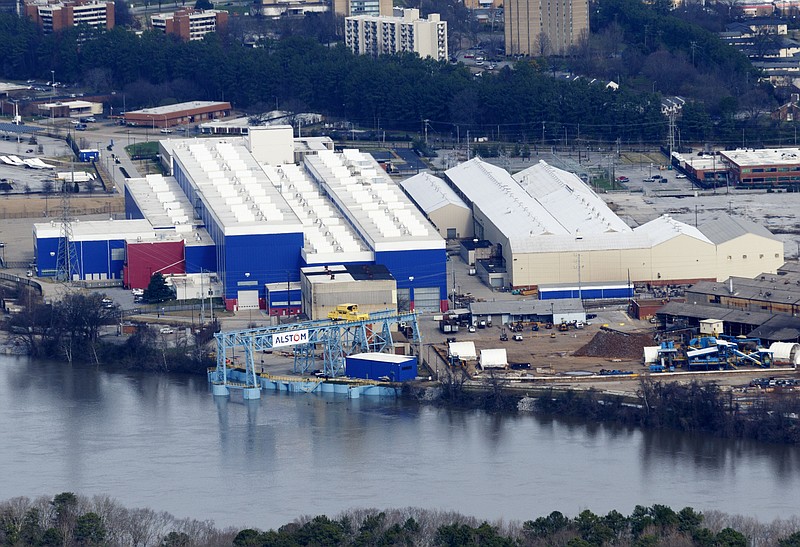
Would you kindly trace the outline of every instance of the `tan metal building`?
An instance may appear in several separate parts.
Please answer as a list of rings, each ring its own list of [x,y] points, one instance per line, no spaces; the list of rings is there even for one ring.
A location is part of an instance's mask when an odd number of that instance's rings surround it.
[[[608,208],[601,198],[577,176],[541,162],[512,176],[502,169],[476,158],[446,171],[446,176],[458,194],[472,205],[475,237],[490,241],[497,246],[500,256],[492,259],[493,275],[503,274],[502,286],[532,287],[540,284],[629,281],[658,285],[691,283],[700,280],[722,280],[734,275],[751,276],[758,272],[775,272],[783,263],[783,243],[764,228],[738,219],[723,218],[698,228],[685,224],[665,215],[635,228],[630,227]]]
[[[420,173],[400,183],[401,187],[417,206],[435,226],[442,237],[449,239],[472,238],[473,234],[472,225],[472,215],[468,205],[450,188],[444,180],[429,173]]]
[[[301,282],[303,306],[303,312],[310,320],[327,319],[328,313],[341,304],[348,303],[358,304],[359,312],[368,313],[390,310],[396,312],[398,306],[396,281],[387,268],[381,265],[369,264],[359,265],[312,266],[301,269]]]

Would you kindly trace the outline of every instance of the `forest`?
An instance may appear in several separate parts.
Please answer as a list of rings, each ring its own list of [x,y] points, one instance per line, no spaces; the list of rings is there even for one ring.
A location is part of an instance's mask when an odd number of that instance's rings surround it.
[[[33,500],[23,497],[0,501],[0,547],[225,547],[290,547],[299,546],[340,547],[397,546],[487,547],[538,547],[543,546],[588,547],[616,546],[723,547],[796,547],[800,545],[800,522],[794,517],[763,524],[752,518],[711,511],[702,513],[688,506],[677,511],[666,505],[636,506],[628,516],[614,510],[603,515],[584,510],[572,518],[557,511],[522,522],[490,522],[448,511],[414,508],[378,510],[374,509],[349,509],[332,518],[325,515],[301,516],[275,530],[216,528],[213,522],[174,518],[171,514],[144,508],[129,509],[108,496],[85,497],[64,491],[50,499],[43,497]]]

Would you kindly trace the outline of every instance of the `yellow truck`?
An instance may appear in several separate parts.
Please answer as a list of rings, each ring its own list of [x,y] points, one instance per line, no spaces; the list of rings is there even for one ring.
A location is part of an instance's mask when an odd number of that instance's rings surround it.
[[[359,313],[357,304],[351,303],[339,304],[334,310],[333,310],[328,313],[328,319],[336,321],[360,321],[369,319],[369,313]]]

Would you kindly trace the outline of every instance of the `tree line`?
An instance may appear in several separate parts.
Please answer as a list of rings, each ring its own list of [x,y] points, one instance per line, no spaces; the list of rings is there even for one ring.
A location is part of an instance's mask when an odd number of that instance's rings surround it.
[[[433,395],[425,388],[417,389],[407,388],[408,395],[422,400],[460,408],[477,408],[495,412],[513,413],[523,411],[532,411],[547,415],[576,418],[590,422],[607,422],[629,426],[707,434],[727,438],[738,438],[785,444],[800,444],[800,400],[792,393],[775,393],[752,397],[745,404],[736,399],[730,390],[724,390],[713,382],[700,382],[696,380],[686,383],[661,381],[648,376],[641,378],[635,398],[603,394],[592,388],[584,391],[572,390],[558,390],[543,386],[533,386],[534,396],[521,395],[518,390],[510,389],[507,380],[502,376],[488,372],[484,387],[476,390],[467,383],[468,375],[464,369],[440,369],[440,384]]]
[[[750,544],[768,547],[797,547],[800,543],[800,521],[795,517],[763,524],[751,518],[710,511],[702,514],[689,506],[677,511],[665,505],[636,506],[628,516],[614,510],[604,515],[585,510],[571,518],[558,511],[531,520],[493,523],[453,512],[414,508],[380,510],[372,509],[350,509],[333,518],[323,515],[301,517],[276,529],[262,531],[256,528],[216,528],[212,522],[176,518],[168,513],[144,508],[130,509],[105,496],[85,497],[64,491],[51,499],[18,497],[0,503],[0,547],[292,547],[296,546],[363,547],[371,546],[516,547],[560,546],[577,547],[627,546],[746,547]]]
[[[26,354],[36,359],[52,359],[72,363],[85,363],[120,366],[125,368],[205,374],[208,367],[214,364],[203,349],[219,329],[219,323],[208,324],[190,333],[185,329],[178,329],[168,338],[146,324],[135,324],[133,334],[124,338],[100,338],[104,328],[111,326],[120,330],[122,320],[121,311],[117,305],[104,302],[102,293],[69,292],[59,301],[43,302],[40,296],[29,287],[20,287],[16,295],[24,311],[11,315],[6,324],[14,343],[24,349]]]
[[[690,5],[670,11],[664,1],[646,5],[636,0],[602,0],[592,4],[591,33],[586,33],[565,57],[518,60],[513,68],[475,78],[465,66],[420,59],[414,55],[373,57],[352,55],[343,45],[313,32],[327,25],[309,23],[277,33],[282,39],[261,38],[257,48],[247,47],[233,24],[230,30],[188,43],[149,29],[137,34],[120,27],[106,33],[77,28],[46,36],[25,18],[0,14],[0,77],[49,79],[53,69],[60,81],[79,83],[92,92],[112,93],[114,108],[139,108],[196,99],[230,101],[235,108],[253,113],[267,111],[276,107],[294,112],[313,111],[369,129],[420,133],[426,119],[434,139],[489,133],[506,142],[535,143],[587,143],[660,144],[666,142],[667,120],[660,112],[661,94],[683,96],[689,101],[678,121],[679,141],[752,146],[788,144],[794,140],[794,125],[764,119],[763,114],[774,108],[782,96],[768,84],[758,84],[758,74],[746,56],[725,44],[711,31],[731,19],[731,9],[716,5],[717,14]],[[574,80],[556,78],[556,70],[568,69],[585,77]],[[617,92],[604,87],[610,79],[623,84]],[[449,10],[433,2],[428,8]]]
[[[352,55],[342,44],[328,46],[302,37],[263,41],[263,47],[252,48],[218,35],[208,35],[205,40],[186,43],[152,30],[137,35],[120,28],[97,34],[89,40],[78,40],[79,29],[44,35],[28,21],[4,13],[0,18],[0,76],[7,78],[48,78],[54,68],[60,81],[80,83],[93,92],[115,92],[116,109],[125,100],[128,107],[154,106],[189,99],[226,100],[236,108],[256,112],[273,109],[275,105],[295,112],[312,111],[358,123],[359,127],[420,132],[423,120],[428,120],[434,134],[453,135],[499,127],[499,131],[520,140],[555,140],[579,138],[631,142],[659,142],[666,128],[657,95],[608,90],[602,83],[560,81],[541,71],[534,62],[521,61],[515,70],[505,69],[493,77],[474,78],[466,67],[407,55],[372,57]]]

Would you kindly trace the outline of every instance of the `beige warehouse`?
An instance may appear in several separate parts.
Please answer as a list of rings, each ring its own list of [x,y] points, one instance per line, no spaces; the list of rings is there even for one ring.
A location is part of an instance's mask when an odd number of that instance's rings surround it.
[[[469,206],[450,188],[444,180],[428,173],[420,173],[400,183],[400,185],[418,207],[434,225],[441,236],[447,239],[473,238],[472,215]]]
[[[472,206],[475,237],[488,240],[500,247],[504,261],[495,261],[494,271],[504,267],[504,286],[527,287],[557,283],[634,281],[642,283],[667,284],[689,283],[699,280],[724,280],[731,276],[752,276],[759,272],[775,272],[783,263],[783,243],[763,227],[726,216],[696,228],[665,215],[633,229],[613,213],[597,194],[575,175],[541,162],[512,176],[504,170],[476,158],[446,171],[446,176],[458,194]]]
[[[327,319],[329,312],[334,310],[339,304],[350,303],[358,304],[359,312],[370,313],[391,310],[396,312],[398,303],[396,281],[385,266],[372,264],[361,265],[312,266],[301,269],[301,286],[303,298],[303,312],[310,320]]]

